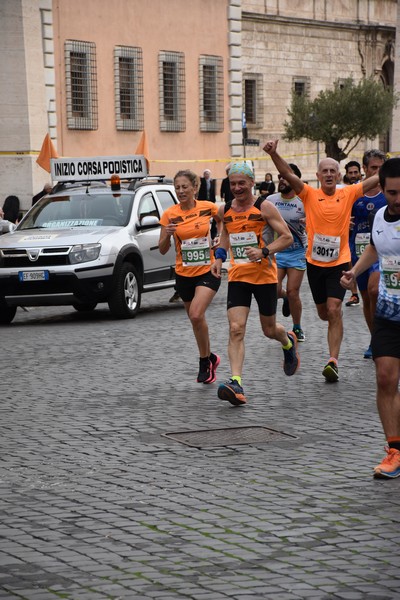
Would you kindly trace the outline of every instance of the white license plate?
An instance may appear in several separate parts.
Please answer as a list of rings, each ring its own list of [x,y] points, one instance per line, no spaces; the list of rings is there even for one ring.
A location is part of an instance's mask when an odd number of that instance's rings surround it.
[[[19,281],[23,282],[26,281],[44,281],[49,279],[49,273],[46,269],[41,271],[31,271],[27,272],[21,271],[18,273]]]

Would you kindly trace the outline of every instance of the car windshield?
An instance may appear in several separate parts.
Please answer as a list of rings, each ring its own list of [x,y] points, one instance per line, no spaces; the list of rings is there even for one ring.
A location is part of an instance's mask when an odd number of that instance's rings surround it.
[[[94,227],[115,226],[126,226],[130,218],[134,194],[89,194],[83,193],[79,194],[60,196],[47,196],[40,200],[31,210],[19,225],[17,229],[48,228]]]

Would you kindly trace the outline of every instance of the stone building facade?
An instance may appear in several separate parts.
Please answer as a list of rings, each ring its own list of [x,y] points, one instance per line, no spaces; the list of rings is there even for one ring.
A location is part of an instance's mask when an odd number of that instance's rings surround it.
[[[146,4],[140,0],[84,0],[0,0],[0,45],[4,59],[0,66],[0,189],[2,197],[15,193],[21,198],[24,210],[30,206],[32,194],[40,190],[49,177],[35,162],[45,135],[49,132],[60,156],[133,155],[144,130],[147,136],[152,174],[173,175],[178,169],[191,168],[199,174],[209,167],[216,178],[225,177],[225,166],[240,137],[241,121],[235,103],[241,92],[240,72],[237,57],[241,17],[239,0],[167,0],[150,0]],[[231,110],[229,94],[237,98]]]
[[[393,85],[397,0],[291,0],[242,0],[242,37],[241,41],[244,102],[253,112],[250,119],[247,113],[248,137],[263,140],[271,137],[280,139],[279,146],[282,153],[298,163],[307,179],[314,179],[318,156],[324,157],[324,148],[306,141],[288,143],[282,140],[283,126],[291,100],[292,89],[299,93],[308,93],[312,99],[322,90],[331,88],[334,80],[351,76],[356,82],[365,76],[372,76],[386,85]],[[392,149],[389,132],[386,137],[379,140],[365,141],[353,151],[351,158],[360,159],[365,149],[378,145],[387,150]],[[248,147],[248,155],[254,157],[257,171],[260,175],[271,169],[271,162],[263,159],[261,147]],[[246,99],[246,92],[251,96]]]
[[[258,178],[271,169],[271,163],[262,153],[262,143],[271,136],[281,138],[293,89],[314,97],[338,78],[353,76],[355,80],[371,75],[399,89],[394,67],[397,9],[397,0],[219,0],[150,0],[145,4],[139,0],[84,0],[0,0],[0,46],[3,58],[0,68],[0,204],[8,194],[17,194],[27,209],[33,196],[50,177],[35,163],[44,136],[49,132],[61,156],[126,154],[134,152],[143,129],[148,137],[152,171],[172,176],[179,168],[191,168],[200,174],[209,167],[220,180],[231,157],[252,157]],[[313,180],[319,155],[323,156],[323,149],[306,141],[288,144],[281,139],[280,149],[283,154],[299,163],[306,179]],[[387,149],[400,151],[400,135],[394,124],[392,136],[360,144],[353,156],[358,159],[365,147],[379,144]],[[260,141],[260,146],[242,146],[243,111],[247,118],[248,137]],[[175,72],[177,86],[165,101],[163,81],[170,81]],[[130,64],[139,65],[140,81],[125,78]],[[85,96],[77,89],[75,76],[87,75]],[[123,97],[121,83],[123,79],[131,84],[129,107]]]

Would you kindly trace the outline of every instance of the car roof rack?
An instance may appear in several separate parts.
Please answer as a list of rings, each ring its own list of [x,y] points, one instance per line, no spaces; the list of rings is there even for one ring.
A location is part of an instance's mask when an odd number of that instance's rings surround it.
[[[72,180],[70,181],[60,182],[55,185],[51,190],[50,195],[57,193],[61,191],[66,190],[80,188],[84,187],[85,188],[91,187],[98,188],[102,188],[107,187],[107,183],[99,181],[76,181]]]
[[[138,179],[131,181],[128,187],[129,190],[135,190],[142,186],[148,185],[161,184],[173,184],[173,179],[168,178],[164,175],[151,175],[153,176],[148,176]]]

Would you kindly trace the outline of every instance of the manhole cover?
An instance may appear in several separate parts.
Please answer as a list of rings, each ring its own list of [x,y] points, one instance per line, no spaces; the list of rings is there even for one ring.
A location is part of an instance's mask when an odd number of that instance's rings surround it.
[[[297,440],[296,436],[262,426],[249,426],[244,427],[217,429],[199,430],[179,432],[169,432],[162,435],[186,445],[198,448],[252,444],[257,444],[270,442],[288,438]]]

